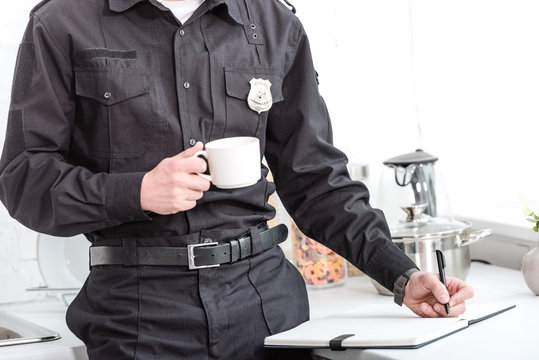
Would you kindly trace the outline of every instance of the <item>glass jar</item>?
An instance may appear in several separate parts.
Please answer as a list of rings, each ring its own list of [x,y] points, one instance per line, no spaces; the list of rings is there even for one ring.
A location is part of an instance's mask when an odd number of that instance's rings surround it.
[[[296,225],[295,222],[292,222],[292,238],[293,252],[296,266],[302,275],[308,287],[328,287],[343,284],[347,277],[347,272],[346,263],[344,259],[330,249],[303,234]]]

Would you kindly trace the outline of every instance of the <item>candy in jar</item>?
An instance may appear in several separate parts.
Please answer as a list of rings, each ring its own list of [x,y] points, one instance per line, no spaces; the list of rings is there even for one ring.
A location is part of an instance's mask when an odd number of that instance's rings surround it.
[[[346,263],[343,258],[328,248],[303,234],[293,221],[292,226],[292,237],[294,257],[296,265],[308,286],[319,287],[330,286],[344,283],[347,276]]]

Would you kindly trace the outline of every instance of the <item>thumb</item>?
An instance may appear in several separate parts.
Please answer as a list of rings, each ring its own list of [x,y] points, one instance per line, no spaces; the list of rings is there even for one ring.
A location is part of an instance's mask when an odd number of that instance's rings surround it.
[[[425,278],[425,282],[424,284],[426,288],[430,290],[436,299],[439,303],[444,304],[448,303],[450,298],[448,292],[446,288],[434,274],[430,274]]]
[[[197,152],[203,150],[203,143],[199,141],[192,147],[187,149],[173,157],[178,158],[187,158],[191,157]]]

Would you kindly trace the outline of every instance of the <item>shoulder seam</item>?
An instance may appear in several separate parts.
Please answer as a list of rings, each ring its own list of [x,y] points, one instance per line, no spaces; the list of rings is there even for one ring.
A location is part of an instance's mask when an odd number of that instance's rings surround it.
[[[67,56],[66,55],[58,45],[58,41],[56,39],[48,29],[46,24],[44,20],[41,17],[34,13],[30,15],[33,16],[42,24],[46,34],[50,38],[51,42],[56,49],[62,56],[67,63],[70,63],[69,57]]]
[[[31,15],[33,14],[47,3],[51,0],[43,0],[38,3],[31,9],[30,14]]]
[[[298,52],[300,42],[300,38],[302,33],[302,28],[301,23],[297,22],[296,22],[298,29],[297,34],[295,38],[295,44],[293,44],[294,52],[291,62],[288,68],[285,72],[285,77],[288,75],[295,63]]]

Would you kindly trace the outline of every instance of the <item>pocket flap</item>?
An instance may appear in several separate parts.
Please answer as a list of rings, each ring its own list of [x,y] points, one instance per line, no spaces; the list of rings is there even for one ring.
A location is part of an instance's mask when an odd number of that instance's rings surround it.
[[[274,104],[275,103],[283,100],[282,90],[283,76],[277,71],[266,69],[249,69],[225,68],[226,94],[239,99],[247,99],[249,93],[251,88],[250,80],[254,78],[256,79],[261,78],[265,80],[269,80],[271,84],[270,88]]]
[[[97,71],[94,69],[79,69],[75,71],[75,90],[77,95],[90,98],[99,102],[105,105],[112,105],[128,99],[148,93],[149,89],[145,75],[124,69],[120,71]]]

